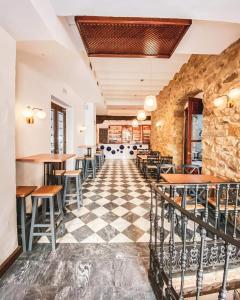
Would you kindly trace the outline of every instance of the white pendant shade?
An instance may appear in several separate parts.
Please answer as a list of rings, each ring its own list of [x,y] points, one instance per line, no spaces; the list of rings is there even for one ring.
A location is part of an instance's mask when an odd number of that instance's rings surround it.
[[[140,110],[139,112],[138,110],[137,116],[137,120],[142,121],[146,120],[146,114],[144,110]]]
[[[156,96],[149,95],[151,96],[147,96],[145,99],[144,106],[144,110],[150,112],[155,111],[157,108],[157,103]]]
[[[138,127],[138,123],[137,119],[134,119],[132,122],[132,126],[134,127]]]

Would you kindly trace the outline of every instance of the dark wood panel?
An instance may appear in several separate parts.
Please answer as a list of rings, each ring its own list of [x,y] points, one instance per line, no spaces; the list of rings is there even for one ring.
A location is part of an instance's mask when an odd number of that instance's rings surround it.
[[[108,143],[108,128],[99,128],[99,143],[106,144]]]
[[[190,19],[173,19],[120,17],[106,17],[78,16],[74,18],[89,57],[100,57],[149,57],[169,58],[172,54],[188,29],[192,22]]]

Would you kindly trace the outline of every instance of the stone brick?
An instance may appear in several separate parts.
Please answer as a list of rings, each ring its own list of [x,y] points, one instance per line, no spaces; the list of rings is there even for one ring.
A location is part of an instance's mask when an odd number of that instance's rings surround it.
[[[203,172],[207,174],[212,174],[217,175],[234,180],[239,180],[240,152],[240,101],[236,101],[233,108],[216,108],[213,103],[214,99],[227,93],[231,88],[240,87],[240,40],[238,40],[219,55],[192,55],[187,63],[183,65],[180,70],[169,83],[158,95],[158,110],[152,113],[152,123],[151,144],[153,148],[160,151],[165,154],[174,156],[174,162],[178,165],[182,164],[183,150],[183,136],[182,136],[184,120],[184,106],[187,98],[196,96],[199,92],[204,92],[203,130],[202,134],[203,144]],[[165,120],[165,126],[157,129],[154,125],[160,119]]]

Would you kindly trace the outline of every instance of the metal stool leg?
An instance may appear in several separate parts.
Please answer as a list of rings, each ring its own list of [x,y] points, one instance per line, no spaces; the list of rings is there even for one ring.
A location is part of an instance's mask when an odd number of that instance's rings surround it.
[[[80,197],[81,207],[83,205],[83,201],[82,188],[82,183],[80,175],[78,178],[79,184],[79,191]]]
[[[85,180],[88,176],[89,162],[87,159],[85,162]]]
[[[77,176],[75,177],[76,181],[76,187],[77,201],[77,206],[79,210],[80,208],[81,205],[80,204],[80,197],[79,193],[80,191],[79,180],[79,176]]]
[[[37,197],[33,197],[33,205],[32,212],[31,225],[30,230],[29,245],[29,251],[31,251],[32,250],[33,236],[34,227],[36,215],[36,212],[38,204],[38,199]]]
[[[68,179],[67,176],[65,176],[64,185],[63,200],[63,205],[65,208],[66,200],[67,191],[68,185],[67,187],[68,183]]]
[[[50,206],[50,216],[51,232],[52,246],[52,250],[55,251],[56,249],[56,234],[55,225],[54,208],[54,198],[52,197],[49,198]]]
[[[96,160],[94,159],[91,161],[92,165],[92,174],[94,180],[96,176]]]
[[[64,216],[63,208],[63,204],[61,199],[60,196],[62,194],[59,193],[56,195],[57,199],[57,200],[59,211],[62,217]]]
[[[26,240],[26,204],[25,200],[26,200],[25,198],[21,198],[21,233],[22,243],[23,251],[25,252],[27,251]]]

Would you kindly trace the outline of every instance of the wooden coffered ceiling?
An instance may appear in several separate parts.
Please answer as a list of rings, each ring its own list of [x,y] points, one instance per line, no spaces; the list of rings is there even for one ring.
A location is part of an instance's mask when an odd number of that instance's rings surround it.
[[[75,20],[83,42],[89,57],[146,57],[169,58],[173,53],[179,43],[190,26],[192,22],[190,19],[170,19],[148,18],[107,17],[77,16]]]

